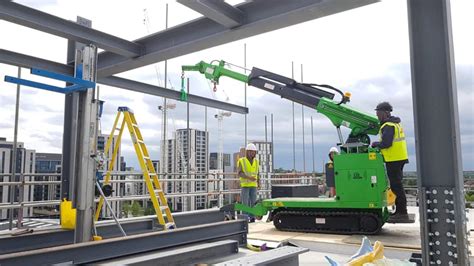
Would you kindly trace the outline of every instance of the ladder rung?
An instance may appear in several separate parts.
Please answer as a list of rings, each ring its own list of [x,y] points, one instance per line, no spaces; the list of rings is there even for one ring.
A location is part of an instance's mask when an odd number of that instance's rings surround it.
[[[156,189],[154,190],[155,194],[158,193],[162,193],[164,192],[160,189]]]
[[[170,207],[166,206],[160,206],[160,210],[163,210],[161,211],[166,210]]]
[[[142,158],[145,160],[150,160],[150,158],[145,156]]]
[[[157,176],[159,174],[155,173],[149,173],[149,176]]]
[[[138,125],[133,123],[132,122],[132,126],[136,128],[138,128]]]
[[[138,143],[144,144],[144,141],[142,140],[137,140],[137,144]]]

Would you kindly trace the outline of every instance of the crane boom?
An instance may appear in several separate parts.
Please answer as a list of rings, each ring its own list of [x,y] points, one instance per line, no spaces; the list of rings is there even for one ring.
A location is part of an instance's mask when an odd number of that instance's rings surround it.
[[[244,74],[225,68],[227,63],[221,60],[217,64],[209,63],[202,61],[195,65],[186,65],[182,66],[182,71],[198,71],[208,79],[217,84],[222,76],[228,77],[248,84],[271,93],[279,95],[283,98],[290,100],[315,109],[320,113],[326,116],[333,124],[338,129],[342,126],[352,129],[347,142],[361,142],[367,144],[370,140],[367,135],[374,135],[378,134],[380,125],[377,117],[358,110],[346,104],[350,100],[349,96],[344,94],[340,91],[328,85],[323,85],[300,83],[290,78],[261,69],[253,67],[249,75]],[[321,88],[329,89],[341,94],[342,100],[339,102],[334,101],[335,94]]]

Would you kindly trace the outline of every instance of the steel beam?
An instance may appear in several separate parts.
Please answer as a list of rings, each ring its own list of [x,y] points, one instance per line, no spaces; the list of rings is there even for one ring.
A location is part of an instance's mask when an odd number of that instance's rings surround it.
[[[140,82],[136,81],[129,80],[122,78],[113,76],[111,77],[105,77],[99,78],[99,83],[111,86],[143,93],[152,95],[159,96],[171,99],[180,100],[181,93],[178,91],[167,89],[161,87]],[[236,105],[214,100],[203,97],[198,95],[188,94],[187,102],[191,103],[215,108],[243,114],[248,113],[248,108]]]
[[[411,59],[411,65],[415,126],[418,185],[420,193],[420,213],[423,265],[469,265],[468,246],[462,169],[460,133],[455,68],[453,49],[450,0],[418,0],[416,1],[407,1],[408,11]]]
[[[58,229],[47,229],[43,230],[38,230],[30,234],[15,236],[0,236],[0,254],[5,254],[58,246],[72,244],[74,241],[74,231]],[[192,212],[174,213],[173,214],[177,227],[181,228],[203,224],[207,224],[224,221],[224,214],[216,209],[211,210],[195,211]],[[133,235],[150,232],[156,229],[156,215],[150,215],[150,216],[121,219],[119,220],[127,235]],[[121,233],[114,221],[109,220],[96,222],[98,234],[105,239],[121,236]]]
[[[65,263],[81,264],[90,263],[113,258],[141,253],[156,250],[205,241],[208,242],[219,240],[229,239],[238,240],[240,245],[246,244],[246,237],[248,229],[246,220],[233,220],[201,225],[165,231],[147,233],[131,236],[108,239],[100,241],[90,242],[46,248],[22,252],[0,255],[0,265],[37,265]]]
[[[265,266],[272,265],[299,266],[299,254],[301,254],[309,251],[308,248],[295,247],[289,246],[285,246],[263,252],[231,260],[225,261],[221,263],[213,264],[219,266],[229,266],[248,265]]]
[[[0,49],[0,63],[2,63],[29,68],[40,68],[59,73],[73,75],[73,67],[63,64],[22,54]],[[166,89],[162,87],[113,76],[109,77],[98,78],[98,83],[147,94],[178,100],[180,99],[180,92],[169,89]],[[248,108],[211,99],[196,95],[190,94],[188,96],[188,101],[191,103],[243,114],[248,113]]]
[[[108,265],[112,266],[117,265],[133,265],[137,266],[156,265],[202,265],[201,263],[208,261],[208,260],[232,255],[239,252],[239,245],[238,241],[232,240],[223,240],[210,243],[203,243],[168,249],[158,252],[155,251],[121,258],[93,263],[97,265],[105,266]]]
[[[73,75],[74,71],[74,67],[64,64],[35,57],[6,50],[0,48],[0,63],[2,63],[25,68],[32,68],[45,69],[57,73]]]
[[[200,13],[206,17],[228,28],[233,28],[239,26],[243,23],[245,15],[241,10],[227,3],[222,0],[176,0],[181,4]]]
[[[9,1],[0,1],[0,19],[55,35],[87,44],[93,44],[103,49],[124,57],[133,57],[140,56],[142,52],[142,45],[138,43],[129,41],[109,34],[80,25],[72,21],[69,21],[23,5]]]
[[[230,30],[208,18],[200,18],[177,26],[161,32],[144,37],[135,41],[145,46],[146,53],[141,57],[131,59],[108,52],[100,53],[98,63],[98,77],[103,77],[126,71],[176,57],[256,35],[326,16],[374,3],[379,0],[302,0],[296,1],[280,0],[264,1],[260,0],[246,2],[237,6],[245,15],[245,20],[239,27]]]

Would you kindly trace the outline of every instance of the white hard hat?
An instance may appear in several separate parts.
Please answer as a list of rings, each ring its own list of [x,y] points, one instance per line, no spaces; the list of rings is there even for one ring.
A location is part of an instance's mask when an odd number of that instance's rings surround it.
[[[338,149],[335,147],[331,147],[329,151],[329,153],[334,152],[339,153]]]
[[[250,144],[247,144],[246,149],[248,151],[257,151],[257,150],[256,146],[252,143],[248,143]]]

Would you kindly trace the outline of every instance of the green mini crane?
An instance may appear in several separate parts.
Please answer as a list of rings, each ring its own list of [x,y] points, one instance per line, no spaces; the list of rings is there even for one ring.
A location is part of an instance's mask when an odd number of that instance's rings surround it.
[[[329,198],[279,198],[265,199],[252,208],[238,203],[226,206],[221,210],[240,210],[258,216],[262,216],[270,212],[269,218],[278,230],[308,232],[320,232],[350,234],[375,234],[379,232],[389,216],[387,195],[390,191],[384,167],[382,156],[378,150],[371,148],[369,135],[377,135],[380,125],[377,117],[352,108],[346,104],[350,99],[350,94],[344,94],[333,86],[303,83],[299,83],[292,79],[254,67],[248,76],[225,68],[227,62],[219,60],[217,64],[201,62],[195,65],[182,66],[183,76],[185,71],[197,71],[204,74],[206,78],[217,84],[222,76],[231,78],[312,108],[329,118],[336,128],[340,142],[341,154],[334,156],[335,181],[337,196]],[[340,129],[341,125],[352,130],[345,142]],[[334,101],[335,93],[341,94],[341,101]]]

